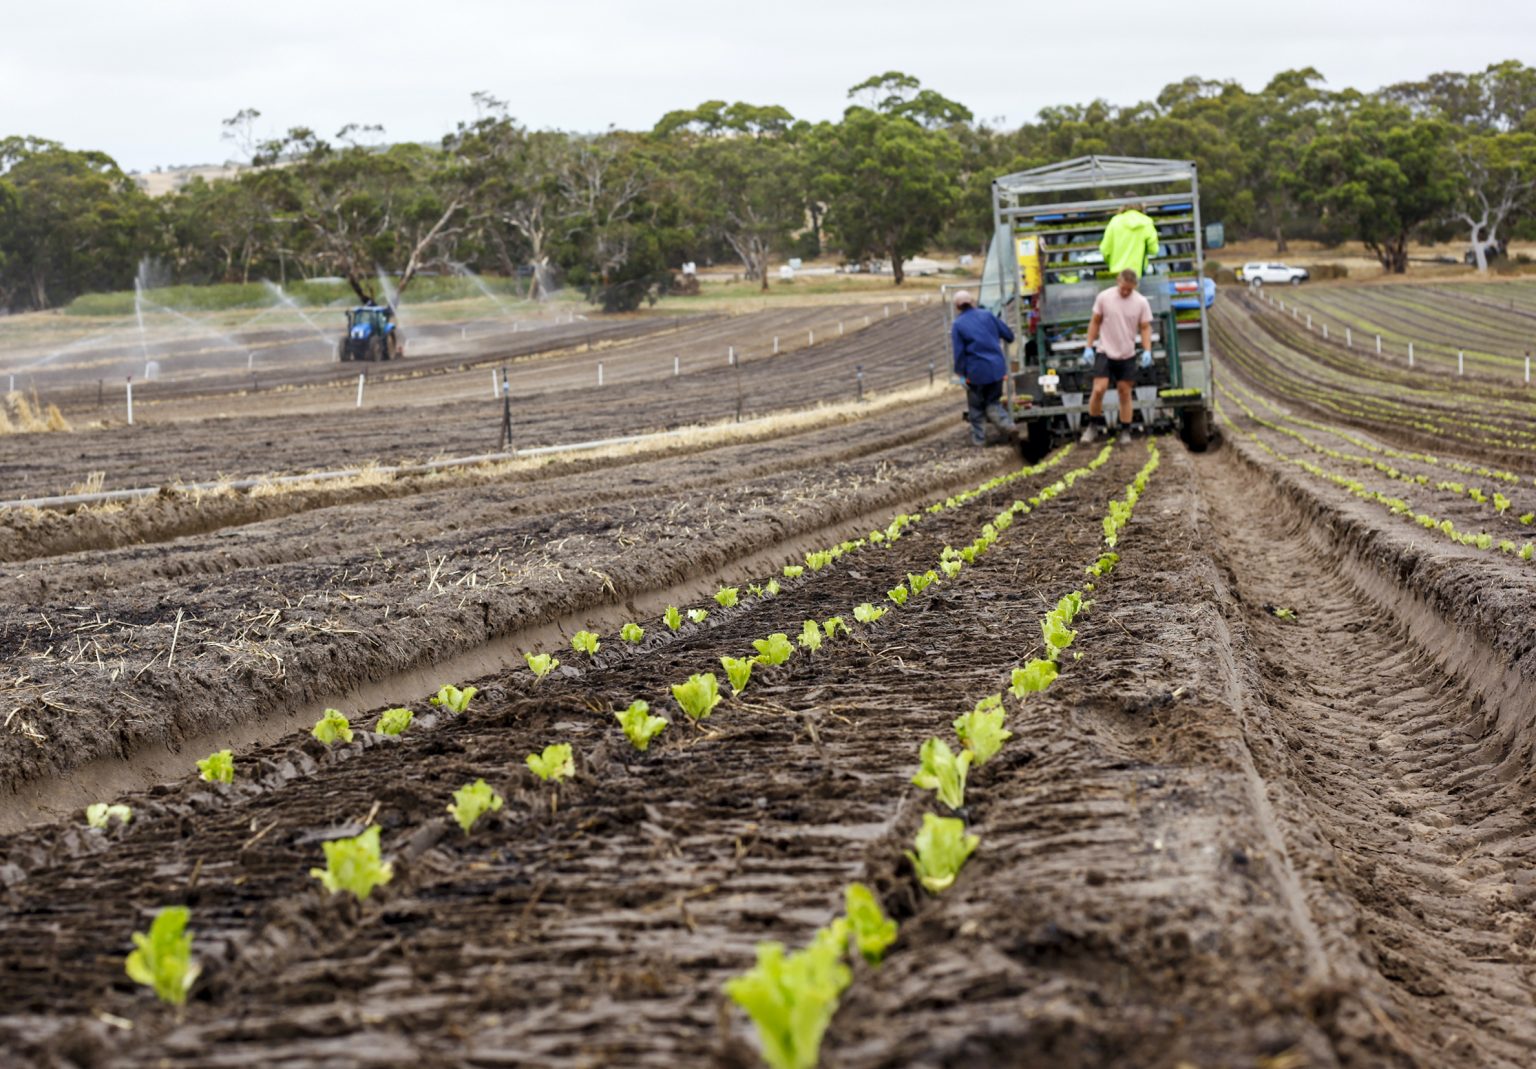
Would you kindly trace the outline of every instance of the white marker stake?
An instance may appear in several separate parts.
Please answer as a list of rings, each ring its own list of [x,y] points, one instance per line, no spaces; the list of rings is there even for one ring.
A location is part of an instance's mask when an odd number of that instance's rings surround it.
[[[1307,329],[1309,330],[1313,329],[1312,318],[1310,312],[1307,316],[1306,323]]]
[[[774,336],[773,341],[773,355],[778,355],[780,351],[780,341],[778,336]]]
[[[888,304],[884,306],[884,318],[889,318],[890,312],[890,308]]]
[[[1408,344],[1408,365],[1413,368],[1414,365],[1414,343],[1410,341]]]
[[[1382,351],[1382,340],[1379,334],[1376,337],[1376,351],[1379,356]]]
[[[1464,352],[1458,349],[1458,375],[1464,375]]]
[[[131,376],[126,383],[126,400],[127,424],[132,426],[134,422],[133,415],[133,400]]]
[[[1352,348],[1352,328],[1346,327],[1346,343],[1347,347]]]
[[[1524,380],[1527,385],[1531,382],[1531,356],[1525,356],[1525,376]]]
[[[363,402],[365,379],[366,372],[359,374],[358,390],[356,400],[356,407],[360,408]]]
[[[864,318],[864,324],[867,328],[869,326],[871,321],[870,316],[866,315]]]
[[[1321,324],[1323,337],[1326,341],[1329,335],[1328,325],[1325,323]]]
[[[493,399],[499,396],[498,375],[494,368],[492,371],[493,393]]]
[[[808,330],[808,346],[813,345],[814,343],[814,330]]]
[[[604,383],[604,368],[603,364],[600,360],[597,364],[597,384],[600,388]]]
[[[838,328],[839,326],[839,337],[844,336],[844,325],[843,321],[839,321]]]
[[[674,377],[680,377],[680,356],[674,355]]]
[[[728,346],[728,365],[734,366],[736,361],[735,359],[734,346]]]

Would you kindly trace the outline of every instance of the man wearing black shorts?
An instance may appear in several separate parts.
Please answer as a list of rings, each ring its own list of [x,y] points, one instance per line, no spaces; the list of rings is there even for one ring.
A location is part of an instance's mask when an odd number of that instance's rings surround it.
[[[1128,268],[1120,273],[1116,286],[1099,293],[1094,304],[1083,356],[1083,364],[1093,363],[1094,375],[1089,405],[1089,417],[1081,438],[1082,443],[1090,444],[1106,431],[1103,409],[1103,399],[1111,380],[1116,384],[1119,406],[1119,430],[1122,440],[1128,441],[1132,422],[1132,389],[1136,368],[1151,365],[1151,307],[1146,298],[1137,291],[1138,275]]]

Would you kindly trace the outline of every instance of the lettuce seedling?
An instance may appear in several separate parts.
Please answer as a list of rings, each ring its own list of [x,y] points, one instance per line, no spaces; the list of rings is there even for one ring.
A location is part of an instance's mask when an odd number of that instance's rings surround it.
[[[753,640],[753,646],[758,652],[756,660],[765,666],[775,666],[787,662],[794,651],[786,633],[774,633],[763,639]]]
[[[452,815],[467,836],[470,832],[472,827],[482,814],[501,810],[504,799],[480,778],[473,783],[462,786],[453,793],[453,802],[446,807],[448,812]]]
[[[662,618],[664,624],[670,629],[675,632],[680,628],[682,620],[681,612],[674,606],[668,606],[668,607]]]
[[[813,571],[819,571],[831,564],[835,558],[831,551],[820,551],[806,554],[806,563],[810,566]]]
[[[591,657],[595,655],[601,645],[600,638],[595,632],[580,630],[571,637],[571,646],[577,653],[584,653]]]
[[[887,597],[899,606],[904,606],[909,596],[909,592],[905,585],[900,585],[887,591]]]
[[[914,840],[915,851],[904,852],[923,886],[929,893],[939,894],[953,884],[961,868],[979,844],[979,836],[966,833],[963,821],[957,818],[945,818],[925,812],[922,826]]]
[[[955,560],[942,560],[939,565],[946,577],[953,579],[956,576],[961,572],[964,566],[963,561],[957,559]]]
[[[638,643],[642,640],[645,633],[645,629],[636,623],[630,622],[623,625],[620,631],[620,638],[624,641],[631,643]]]
[[[537,681],[540,681],[552,671],[560,665],[559,660],[551,655],[546,653],[533,654],[525,652],[525,660]]]
[[[714,599],[720,607],[725,608],[736,606],[738,600],[739,588],[733,587],[725,587],[718,590],[714,595]]]
[[[355,837],[331,840],[322,844],[326,859],[326,868],[312,868],[309,875],[319,880],[330,893],[349,892],[361,901],[369,897],[376,886],[387,884],[393,877],[393,865],[382,861],[380,850],[380,825],[374,824]]]
[[[200,972],[200,966],[191,956],[192,934],[185,931],[190,915],[186,906],[172,906],[158,911],[147,934],[137,932],[131,933],[135,949],[127,955],[125,962],[126,973],[136,983],[151,987],[160,1000],[177,1005],[184,1004],[186,996]]]
[[[867,540],[872,544],[879,544],[885,542],[885,535],[880,530],[875,530],[868,533]]]
[[[783,568],[783,574],[785,578],[798,578],[804,573],[804,567],[800,565],[788,565]]]
[[[528,768],[543,781],[548,782],[552,780],[557,782],[573,777],[575,773],[573,751],[571,745],[562,743],[547,745],[541,754],[528,754],[525,759]]]
[[[885,951],[897,938],[898,924],[884,914],[873,892],[865,884],[854,882],[845,891],[845,913],[849,928],[860,953],[870,965],[879,965]]]
[[[687,614],[690,621],[696,624],[702,623],[707,618],[709,614],[708,610],[700,608],[689,609]]]
[[[1085,570],[1086,574],[1090,575],[1096,578],[1101,578],[1109,573],[1119,561],[1118,553],[1109,552],[1100,556],[1096,562]]]
[[[413,720],[414,714],[410,708],[398,707],[385,710],[378,719],[375,728],[376,733],[392,736],[397,736],[403,733],[409,726]]]
[[[964,751],[958,758],[942,739],[932,738],[923,743],[920,751],[921,767],[911,782],[918,787],[936,791],[940,800],[952,809],[960,809],[964,804],[965,780],[974,755],[969,751]]]
[[[775,942],[758,943],[755,968],[725,984],[725,993],[750,1016],[756,1026],[764,1059],[772,1069],[815,1069],[822,1037],[832,1018],[841,995],[851,981],[851,970],[841,961],[848,942],[847,922],[840,918],[818,932],[806,949],[786,956],[782,944]]]
[[[1045,615],[1041,622],[1042,634],[1048,659],[1057,660],[1061,652],[1070,646],[1075,638],[1077,632],[1068,628],[1063,621],[1061,613],[1053,610]]]
[[[717,677],[712,673],[692,674],[686,684],[672,685],[671,689],[674,697],[687,715],[695,721],[708,717],[712,711],[723,699],[719,692]]]
[[[747,592],[756,598],[761,599],[765,597],[765,592],[764,587],[756,583],[749,583],[747,586]]]
[[[922,575],[908,574],[908,583],[913,594],[922,594],[937,578],[936,572],[930,570]]]
[[[802,631],[797,639],[800,646],[813,653],[819,650],[823,641],[821,626],[814,620],[806,620],[803,624]]]
[[[877,608],[868,602],[855,607],[854,614],[857,621],[863,623],[871,623],[880,619],[887,610],[883,608]]]
[[[826,635],[828,639],[834,638],[839,628],[845,634],[851,633],[843,617],[839,615],[828,618],[823,624]]]
[[[766,596],[771,597],[777,596],[781,590],[781,586],[776,578],[771,578],[764,588]]]
[[[131,821],[132,815],[131,808],[125,804],[92,803],[86,807],[85,814],[88,826],[92,828],[104,829],[108,826],[111,819],[116,818],[121,825],[126,825]]]
[[[232,783],[234,776],[234,763],[231,749],[224,749],[196,762],[202,780],[208,782]]]
[[[1536,510],[1522,515],[1519,518],[1519,522],[1525,525],[1529,526],[1536,522]]]
[[[753,666],[756,662],[754,658],[738,658],[726,656],[721,656],[721,662],[724,669],[732,686],[733,696],[742,693],[747,686],[751,676]]]
[[[1506,513],[1511,506],[1511,500],[1503,494],[1496,491],[1493,496],[1493,502],[1496,513],[1502,515]]]
[[[1047,659],[1034,659],[1021,668],[1016,668],[1012,670],[1010,692],[1021,701],[1027,693],[1043,691],[1056,679],[1059,671],[1057,662]]]
[[[649,714],[649,705],[644,699],[637,699],[626,709],[615,714],[624,733],[635,749],[643,752],[647,750],[651,740],[670,723],[667,719]]]
[[[455,714],[461,714],[466,711],[471,700],[478,692],[477,688],[471,686],[462,688],[446,684],[441,686],[437,694],[429,698],[430,704],[446,709]]]
[[[350,744],[353,740],[353,735],[348,718],[337,709],[326,709],[321,719],[313,726],[311,734],[315,739],[328,746],[339,740]]]
[[[966,749],[974,755],[976,765],[983,764],[999,751],[1004,742],[1012,737],[1012,733],[1003,727],[1005,714],[1001,706],[1000,695],[994,695],[995,702],[984,699],[976,708],[956,719],[953,725],[959,739]]]

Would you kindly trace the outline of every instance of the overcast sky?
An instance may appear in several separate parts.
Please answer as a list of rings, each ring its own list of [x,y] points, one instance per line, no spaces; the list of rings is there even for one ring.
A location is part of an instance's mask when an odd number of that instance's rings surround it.
[[[139,0],[131,5],[115,0],[6,0],[0,43],[0,135],[29,134],[107,151],[127,169],[218,162],[237,154],[221,137],[221,120],[248,106],[260,109],[259,135],[307,124],[328,137],[346,122],[383,123],[389,140],[434,140],[474,114],[469,95],[479,89],[509,101],[512,114],[529,126],[587,131],[648,128],[666,111],[716,99],[783,104],[799,117],[815,120],[840,115],[848,87],[873,73],[899,69],[971,108],[979,118],[1017,125],[1048,105],[1103,97],[1120,104],[1151,98],[1166,83],[1194,75],[1261,88],[1276,71],[1312,64],[1336,87],[1372,88],[1442,70],[1476,70],[1507,57],[1536,65],[1536,4],[1528,0],[1290,0],[1286,3],[1101,2],[978,4],[909,0],[589,1],[576,3],[476,0],[307,0]]]

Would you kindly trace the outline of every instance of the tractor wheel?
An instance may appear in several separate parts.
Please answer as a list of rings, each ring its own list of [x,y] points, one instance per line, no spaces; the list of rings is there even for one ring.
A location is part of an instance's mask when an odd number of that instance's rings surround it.
[[[346,362],[350,360],[350,348],[348,340],[344,338],[337,343],[336,348],[336,360],[339,362]]]
[[[1018,439],[1019,451],[1026,464],[1036,464],[1045,458],[1050,451],[1051,441],[1049,422],[1045,419],[1034,419],[1021,422],[1021,432]]]
[[[372,362],[377,362],[384,359],[383,347],[381,339],[376,335],[369,339],[367,349],[367,359]]]
[[[1184,409],[1182,414],[1181,437],[1188,448],[1193,452],[1200,453],[1206,451],[1209,445],[1210,433],[1210,416],[1208,410],[1202,406],[1194,406]]]

